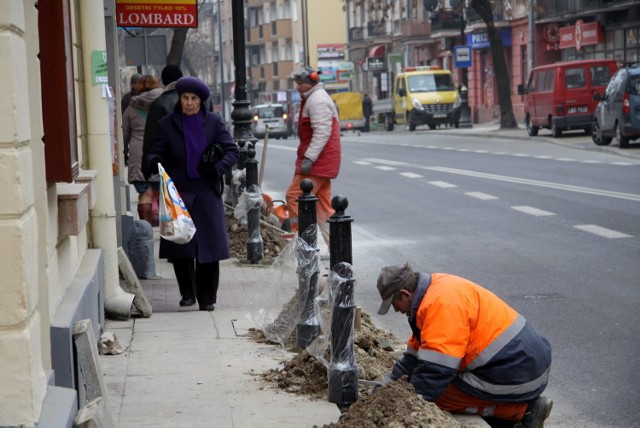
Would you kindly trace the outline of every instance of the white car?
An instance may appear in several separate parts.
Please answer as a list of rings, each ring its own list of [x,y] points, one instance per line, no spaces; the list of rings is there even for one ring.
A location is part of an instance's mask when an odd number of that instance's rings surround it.
[[[268,126],[268,132],[269,138],[285,139],[289,137],[293,132],[290,119],[283,104],[265,104],[252,107],[253,121],[253,135],[259,139],[264,138]]]

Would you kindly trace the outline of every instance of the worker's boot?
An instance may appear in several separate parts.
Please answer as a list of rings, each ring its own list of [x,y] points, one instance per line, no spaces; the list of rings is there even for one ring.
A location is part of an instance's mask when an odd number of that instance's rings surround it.
[[[152,224],[153,219],[152,210],[152,204],[150,203],[144,203],[140,204],[139,202],[138,207],[138,212],[140,220],[144,220]]]
[[[521,423],[514,425],[524,428],[544,428],[544,422],[549,416],[553,405],[553,401],[542,396],[529,403]]]

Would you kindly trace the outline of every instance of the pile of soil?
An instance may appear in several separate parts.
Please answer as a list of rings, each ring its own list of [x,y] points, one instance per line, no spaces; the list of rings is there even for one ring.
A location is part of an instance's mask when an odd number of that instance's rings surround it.
[[[379,380],[388,374],[396,361],[395,357],[400,353],[396,350],[404,348],[404,343],[391,334],[377,328],[367,313],[361,313],[361,329],[355,332],[354,343],[355,356],[358,367],[358,378],[364,380]],[[270,370],[262,374],[263,379],[272,384],[277,388],[287,392],[302,395],[307,395],[319,399],[326,399],[328,392],[327,367],[304,349],[291,360],[283,362],[278,370]],[[249,334],[253,339],[263,343],[267,341],[261,331],[252,329]],[[360,394],[369,395],[369,389],[363,386],[360,389]],[[326,362],[330,360],[329,349],[324,356]],[[295,338],[286,341],[295,343]]]
[[[286,233],[274,227],[261,222],[260,227],[260,231],[263,243],[263,258],[261,261],[262,264],[271,264],[284,248],[288,241],[282,235]],[[247,225],[241,225],[237,219],[232,216],[227,218],[227,229],[230,245],[231,257],[239,260],[243,262],[247,260],[247,247],[248,229]]]
[[[376,393],[360,400],[350,406],[348,410],[340,416],[338,422],[323,426],[323,428],[337,427],[335,428],[360,427],[364,428],[387,427],[399,428],[404,427],[429,428],[435,427],[444,428],[463,426],[448,413],[441,410],[434,404],[423,399],[417,395],[412,385],[404,379],[387,384],[377,389]]]

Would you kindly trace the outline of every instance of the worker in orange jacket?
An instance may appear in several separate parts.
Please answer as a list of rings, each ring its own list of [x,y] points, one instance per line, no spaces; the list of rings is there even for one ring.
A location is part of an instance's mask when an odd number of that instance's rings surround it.
[[[542,427],[551,410],[552,401],[541,395],[547,386],[551,361],[551,348],[549,342],[535,331],[525,318],[490,291],[466,279],[448,274],[415,272],[408,263],[388,266],[382,269],[377,282],[378,290],[383,301],[378,312],[385,315],[391,306],[397,311],[407,315],[412,332],[404,354],[381,384],[397,380],[406,375],[418,394],[427,400],[434,402],[442,409],[452,413],[475,414],[494,420],[503,420],[519,423],[521,427]]]

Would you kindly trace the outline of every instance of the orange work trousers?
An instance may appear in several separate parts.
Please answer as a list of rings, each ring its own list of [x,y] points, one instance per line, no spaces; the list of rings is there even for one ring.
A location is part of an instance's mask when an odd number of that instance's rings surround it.
[[[292,231],[296,232],[298,229],[298,199],[303,193],[300,188],[300,184],[303,179],[310,179],[313,183],[313,188],[311,192],[318,198],[316,205],[316,209],[317,221],[319,225],[326,223],[327,219],[335,212],[331,206],[331,180],[328,178],[295,173],[292,182],[286,193],[286,202],[289,212],[289,216],[291,223]]]
[[[489,416],[509,421],[519,422],[523,419],[528,403],[503,403],[485,400],[474,397],[464,393],[450,383],[447,388],[441,396],[435,402],[438,407],[451,413],[464,414],[470,414],[482,416]]]

